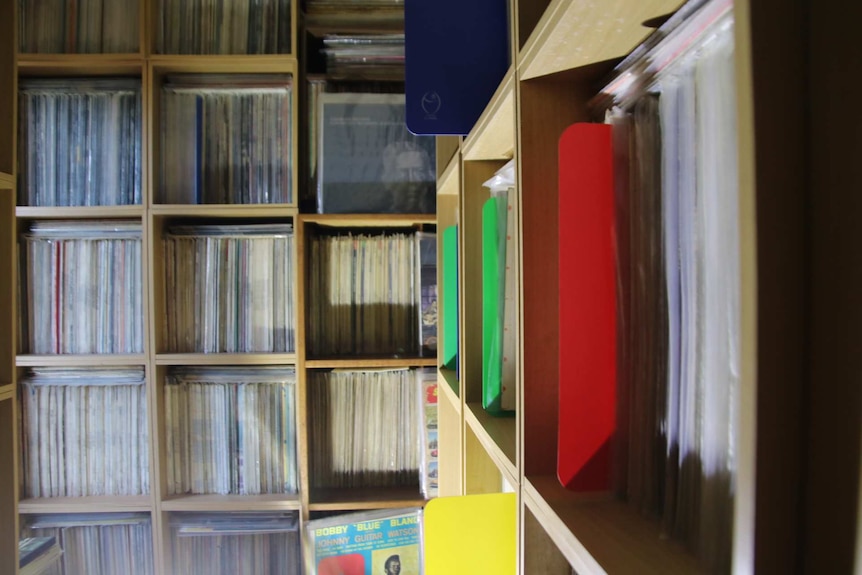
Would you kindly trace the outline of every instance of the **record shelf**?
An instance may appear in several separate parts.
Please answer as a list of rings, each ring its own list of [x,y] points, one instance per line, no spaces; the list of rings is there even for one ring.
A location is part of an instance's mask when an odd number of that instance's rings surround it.
[[[315,417],[307,403],[306,383],[310,370],[418,367],[435,367],[436,358],[404,356],[308,357],[305,340],[305,307],[314,295],[307,292],[306,260],[311,236],[321,232],[434,228],[435,215],[315,214],[299,212],[301,98],[305,95],[299,61],[300,2],[283,2],[289,9],[289,43],[277,54],[164,54],[159,40],[160,3],[172,0],[139,0],[126,16],[137,24],[137,48],[119,53],[36,53],[19,50],[17,33],[24,2],[3,2],[0,12],[0,187],[0,306],[0,493],[0,573],[14,573],[19,513],[22,528],[30,518],[55,513],[145,513],[151,520],[155,573],[171,573],[171,517],[177,512],[296,512],[303,523],[315,513],[415,506],[425,503],[418,487],[355,489],[317,489],[311,488],[309,419]],[[252,495],[168,494],[166,449],[165,376],[177,367],[288,366],[296,368],[296,427],[299,483],[297,493]],[[294,230],[295,347],[287,351],[268,353],[179,353],[170,348],[167,330],[166,261],[162,238],[172,224],[211,223],[290,223]],[[137,495],[26,498],[20,468],[23,455],[17,436],[20,430],[15,382],[34,368],[86,368],[95,367],[142,367],[146,374],[146,398],[148,430],[149,493]],[[108,354],[36,354],[17,344],[17,311],[23,300],[15,304],[18,245],[35,221],[136,221],[142,228],[143,349],[139,352]],[[291,76],[288,151],[290,202],[274,204],[175,204],[162,202],[160,187],[166,169],[163,148],[164,85],[171,77],[183,74],[246,75],[257,74]],[[117,76],[141,82],[140,200],[137,204],[52,207],[28,205],[16,196],[17,83],[19,79],[66,78],[105,78]],[[403,26],[392,9],[387,12],[394,28]]]
[[[616,0],[598,3],[569,0],[515,1],[510,2],[512,65],[481,117],[438,171],[438,230],[458,224],[459,275],[459,374],[440,367],[441,496],[515,490],[519,506],[519,572],[524,574],[695,573],[702,571],[692,552],[666,538],[659,523],[638,513],[607,493],[576,493],[562,487],[556,476],[559,364],[568,351],[558,347],[558,141],[564,130],[575,122],[602,121],[591,116],[589,105],[619,62],[684,3],[677,0]],[[845,251],[859,204],[848,196],[859,179],[826,160],[833,154],[848,159],[860,130],[826,118],[831,103],[845,102],[846,76],[829,59],[845,53],[857,62],[861,47],[849,37],[837,2],[806,2],[806,8],[768,1],[736,0],[733,4],[738,132],[741,357],[740,396],[734,402],[738,423],[731,573],[851,572],[862,564],[860,548],[860,390],[851,353],[843,346],[845,336],[858,342],[859,305],[843,288],[859,284],[859,255]],[[519,320],[518,399],[515,418],[503,419],[486,415],[481,406],[482,310],[481,207],[489,192],[481,184],[512,157],[517,171]],[[848,225],[827,231],[830,217]],[[805,125],[813,126],[819,140],[805,134]],[[823,211],[816,216],[802,211],[815,205]],[[840,477],[834,493],[826,477]],[[450,302],[441,297],[441,318]],[[828,244],[841,253],[828,255]],[[837,277],[849,273],[847,285]],[[806,295],[802,286],[817,286]],[[817,17],[805,20],[805,9]],[[817,476],[819,465],[830,470]],[[807,361],[817,370],[806,372]],[[802,56],[811,49],[815,59]]]

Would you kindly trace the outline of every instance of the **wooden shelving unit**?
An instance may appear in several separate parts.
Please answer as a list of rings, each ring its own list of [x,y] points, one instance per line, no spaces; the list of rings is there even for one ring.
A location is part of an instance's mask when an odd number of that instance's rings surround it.
[[[460,375],[439,369],[441,418],[448,418],[449,441],[441,442],[441,484],[450,495],[501,491],[501,477],[520,495],[519,572],[524,574],[653,573],[696,573],[702,570],[693,553],[664,536],[658,523],[644,518],[608,494],[582,495],[563,489],[556,476],[559,361],[567,351],[558,349],[558,140],[564,129],[577,121],[595,121],[588,106],[619,63],[684,3],[679,0],[615,0],[599,3],[564,0],[512,1],[510,5],[513,64],[469,135],[461,139],[453,158],[438,170],[438,226],[459,225]],[[738,422],[734,505],[732,573],[803,572],[794,561],[804,557],[807,572],[823,571],[826,563],[836,572],[847,572],[862,560],[859,549],[860,409],[858,381],[841,335],[838,350],[827,342],[830,329],[856,334],[859,305],[846,297],[862,268],[857,254],[848,254],[850,220],[859,217],[858,202],[847,197],[858,184],[857,171],[840,169],[829,157],[850,158],[860,132],[828,117],[829,102],[848,102],[847,78],[830,58],[843,53],[858,59],[860,51],[836,2],[806,3],[822,18],[812,25],[802,10],[777,3],[736,0],[733,5],[738,126],[741,358],[741,388],[736,403]],[[486,414],[481,408],[481,296],[480,207],[489,194],[480,184],[512,156],[516,159],[518,208],[519,355],[517,416],[509,422]],[[842,525],[840,538],[830,537],[832,521]],[[817,380],[803,366],[820,365]],[[823,210],[816,216],[804,211],[814,205]],[[818,286],[818,291],[805,294],[803,286]],[[841,495],[826,496],[832,484]],[[805,133],[806,124],[819,139]]]
[[[18,459],[17,455],[18,433],[18,401],[15,393],[17,372],[15,362],[17,340],[16,333],[16,238],[15,216],[16,190],[17,77],[16,54],[17,32],[14,1],[0,4],[0,275],[3,279],[0,283],[0,573],[14,575],[18,570]]]
[[[13,547],[18,535],[17,513],[29,516],[49,513],[146,512],[151,516],[156,573],[171,573],[170,515],[175,512],[296,511],[304,522],[312,513],[417,506],[425,504],[417,484],[416,488],[310,489],[308,410],[306,383],[308,371],[343,368],[436,367],[435,357],[389,356],[351,357],[307,357],[305,338],[305,307],[314,295],[306,293],[306,249],[310,234],[325,230],[403,230],[433,229],[437,222],[435,215],[345,214],[325,215],[300,212],[300,148],[306,144],[300,133],[300,116],[305,92],[300,67],[300,2],[291,2],[291,53],[266,55],[174,55],[157,53],[158,0],[140,0],[140,51],[128,54],[17,54],[14,2],[3,3],[0,14],[0,120],[0,272],[0,327],[0,394],[0,500],[0,573],[4,573],[6,557],[14,557]],[[15,379],[32,367],[85,367],[89,366],[144,366],[146,375],[149,433],[150,493],[142,496],[19,499],[17,432]],[[16,243],[32,221],[49,219],[117,219],[139,221],[143,230],[144,352],[130,355],[47,355],[16,353],[16,307],[12,298],[15,286]],[[162,87],[167,76],[181,74],[288,74],[292,76],[291,141],[290,154],[292,202],[281,204],[228,205],[179,205],[160,202]],[[169,495],[167,485],[164,398],[165,376],[175,366],[230,366],[293,366],[296,370],[296,406],[299,489],[297,494],[251,495]],[[165,261],[162,238],[169,225],[180,222],[206,223],[214,221],[290,222],[294,228],[294,291],[296,299],[295,349],[289,353],[176,353],[168,349],[166,331]],[[16,78],[66,77],[117,76],[139,78],[142,86],[142,200],[140,205],[81,207],[34,207],[17,204],[15,192]],[[384,28],[403,29],[403,8],[397,7],[384,20]],[[369,29],[358,19],[352,26]]]

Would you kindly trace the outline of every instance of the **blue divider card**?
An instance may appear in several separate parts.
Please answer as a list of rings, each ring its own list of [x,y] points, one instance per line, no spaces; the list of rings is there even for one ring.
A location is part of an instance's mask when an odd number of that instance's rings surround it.
[[[405,0],[405,60],[406,122],[409,130],[416,135],[464,135],[468,134],[494,94],[509,66],[508,2],[504,0]]]

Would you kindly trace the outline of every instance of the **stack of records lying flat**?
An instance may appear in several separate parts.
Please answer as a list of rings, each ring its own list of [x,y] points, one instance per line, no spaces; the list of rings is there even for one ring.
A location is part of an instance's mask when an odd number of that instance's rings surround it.
[[[403,34],[381,34],[379,35],[327,35],[324,39],[324,52],[327,62],[327,77],[334,79],[404,81],[404,73],[405,51]]]

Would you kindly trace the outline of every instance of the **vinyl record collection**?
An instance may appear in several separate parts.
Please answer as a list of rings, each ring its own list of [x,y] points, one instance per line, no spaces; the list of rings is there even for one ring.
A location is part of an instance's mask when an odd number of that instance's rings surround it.
[[[85,206],[141,204],[141,80],[129,78],[44,78],[40,79],[22,79],[19,84],[19,204],[31,206]]]
[[[139,49],[139,0],[44,0],[38,1],[18,0],[19,7],[18,11],[19,49],[21,53],[137,53]]]
[[[169,76],[162,88],[161,117],[161,178],[158,202],[170,204],[208,204],[292,203],[292,79],[290,75],[227,75],[201,74]]]
[[[251,2],[244,0],[158,0],[157,52],[161,54],[287,54],[291,52],[291,0],[259,0]]]
[[[25,497],[74,497],[96,495],[136,495],[149,493],[149,462],[146,390],[143,368],[63,368],[44,367],[31,369],[20,382],[22,401],[22,452]]]
[[[729,572],[735,475],[735,447],[738,425],[734,404],[739,393],[740,355],[739,294],[740,276],[737,191],[735,83],[732,22],[724,18],[690,50],[662,70],[647,89],[623,99],[624,108],[610,112],[616,150],[629,152],[629,161],[618,166],[617,182],[631,182],[618,188],[619,279],[618,322],[628,328],[618,330],[618,387],[621,442],[617,490],[644,514],[661,517],[666,532],[684,542],[712,572]]]
[[[22,537],[55,537],[64,551],[58,564],[46,571],[46,575],[75,575],[79,574],[96,575],[152,575],[154,570],[151,522],[148,514],[138,513],[83,513],[79,514],[56,514],[29,516],[22,522]]]
[[[130,354],[143,352],[143,299],[145,292],[142,283],[141,226],[139,222],[113,221],[58,221],[34,221],[21,240],[23,244],[20,300],[23,317],[21,323],[23,344],[21,348],[33,354],[82,354],[121,353]]]
[[[383,233],[372,235],[346,233],[342,235],[320,235],[310,239],[309,292],[316,295],[310,300],[307,322],[308,353],[315,356],[388,354],[416,355],[421,347],[420,337],[429,334],[422,317],[422,285],[416,275],[434,282],[434,288],[426,286],[426,305],[429,324],[433,321],[436,334],[436,302],[429,301],[431,292],[436,298],[436,274],[427,273],[429,262],[420,273],[417,244],[427,240],[432,234]]]
[[[167,489],[169,494],[201,493],[235,494],[296,493],[298,488],[296,448],[296,429],[295,370],[291,367],[220,367],[216,368],[175,368],[166,377],[164,396]]]
[[[434,368],[424,368],[416,371],[421,384],[420,399],[420,412],[422,436],[422,447],[420,451],[421,460],[420,473],[420,485],[423,496],[429,499],[437,496],[439,484],[438,441],[438,405],[437,372]]]
[[[186,575],[232,575],[241,574],[270,575],[299,575],[301,571],[300,535],[298,529],[298,518],[295,512],[273,513],[236,512],[223,514],[201,513],[173,513],[169,519],[172,533],[171,550],[174,573]]]
[[[180,225],[169,227],[164,239],[166,274],[167,344],[170,352],[291,352],[295,349],[294,254],[293,228],[291,224],[237,224],[233,225]]]
[[[310,454],[312,486],[324,488],[347,488],[377,486],[418,486],[419,480],[421,435],[423,422],[420,417],[421,393],[421,378],[417,370],[404,369],[338,370],[310,373],[308,378],[310,410],[315,415],[310,422]]]

